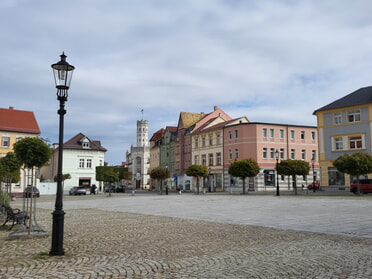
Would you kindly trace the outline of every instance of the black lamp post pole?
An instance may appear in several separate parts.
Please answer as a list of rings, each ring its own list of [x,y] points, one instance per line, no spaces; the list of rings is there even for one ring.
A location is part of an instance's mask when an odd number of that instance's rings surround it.
[[[277,149],[275,153],[276,157],[276,179],[277,177],[276,182],[277,182],[276,185],[276,196],[280,196],[279,187],[279,177],[277,169],[278,168],[279,156],[279,152]]]
[[[63,178],[62,166],[63,160],[63,146],[64,124],[64,115],[66,114],[65,103],[67,101],[69,85],[74,67],[66,62],[64,52],[61,56],[61,61],[52,65],[54,73],[57,91],[57,98],[59,101],[60,107],[58,111],[59,117],[59,135],[58,156],[57,179],[57,188],[55,205],[55,209],[53,213],[52,238],[52,246],[49,255],[52,256],[60,256],[64,255],[63,243],[64,227],[64,217],[65,213],[63,210],[63,184],[62,186]]]
[[[316,192],[315,186],[315,182],[314,167],[315,161],[313,157],[312,159],[312,168],[313,182],[313,192]]]

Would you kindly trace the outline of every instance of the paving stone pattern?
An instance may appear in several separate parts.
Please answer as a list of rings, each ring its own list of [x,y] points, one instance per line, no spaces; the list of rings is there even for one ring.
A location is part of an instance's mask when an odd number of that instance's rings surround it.
[[[47,256],[51,245],[51,237],[18,239],[8,239],[9,231],[2,227],[0,231],[0,278],[114,278],[359,278],[363,279],[372,278],[372,238],[279,229],[243,224],[232,224],[220,222],[122,212],[110,210],[81,208],[74,208],[66,211],[65,220],[64,246],[66,255],[61,257],[51,257]],[[38,224],[47,231],[51,232],[52,218],[50,209],[38,209],[37,216]],[[136,197],[114,198],[96,198],[86,197],[84,201],[89,201],[98,205],[103,202],[108,204],[128,202]],[[67,199],[66,208],[72,207]]]

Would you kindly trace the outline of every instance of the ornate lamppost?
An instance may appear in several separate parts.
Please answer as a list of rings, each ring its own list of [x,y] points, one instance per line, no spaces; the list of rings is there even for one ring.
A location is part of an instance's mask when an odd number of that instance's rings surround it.
[[[278,168],[279,158],[279,152],[277,148],[275,152],[276,162],[276,196],[280,196],[279,187],[279,177],[277,169]]]
[[[53,213],[52,240],[52,246],[49,255],[52,256],[59,256],[64,255],[63,243],[64,225],[64,220],[63,201],[62,172],[63,144],[64,122],[64,116],[67,112],[64,108],[68,97],[68,93],[73,71],[75,67],[69,64],[66,60],[66,55],[62,53],[60,61],[51,65],[53,71],[57,93],[57,100],[59,101],[60,107],[58,111],[59,117],[59,134],[58,157],[57,182],[57,189],[55,205],[55,209]]]

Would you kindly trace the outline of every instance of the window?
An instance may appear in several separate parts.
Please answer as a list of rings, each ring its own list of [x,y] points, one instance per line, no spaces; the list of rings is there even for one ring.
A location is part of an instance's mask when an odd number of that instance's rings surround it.
[[[232,131],[228,131],[228,139],[232,139]]]
[[[337,150],[343,150],[343,141],[342,137],[337,137],[339,138],[334,138],[334,149]]]
[[[316,161],[317,160],[316,155],[316,150],[312,150],[312,158],[311,156],[312,160]]]
[[[7,136],[3,136],[2,139],[2,147],[5,148],[9,147],[10,145],[10,137]]]
[[[221,138],[220,134],[217,134],[217,144],[221,144]]]
[[[363,148],[362,139],[362,137],[360,136],[355,136],[353,137],[349,137],[349,145],[350,149],[359,149]]]
[[[311,140],[314,141],[316,140],[316,135],[314,131],[312,131],[311,134]]]
[[[84,161],[86,160],[82,159],[79,159],[79,168],[84,168]]]
[[[87,168],[92,168],[92,159],[87,159]]]
[[[300,134],[301,140],[305,140],[305,131],[301,131],[301,136]]]
[[[280,158],[282,161],[285,157],[284,156],[284,148],[280,148]]]
[[[198,148],[198,138],[195,138],[195,148]]]
[[[232,160],[232,151],[233,150],[229,149],[229,160]]]
[[[213,136],[211,135],[209,135],[209,146],[212,146],[213,144]]]
[[[222,161],[221,154],[219,151],[217,154],[216,152],[216,157],[217,163],[216,161],[217,165],[221,165]]]
[[[360,110],[351,110],[353,111],[348,111],[348,122],[359,122],[361,119],[360,114]]]
[[[202,156],[202,165],[206,165],[206,156],[204,153]]]
[[[282,129],[280,129],[279,134],[280,139],[284,139],[284,130]]]
[[[267,129],[265,128],[262,129],[262,134],[263,138],[267,138]]]
[[[235,152],[235,158],[238,159],[239,155],[239,151],[236,147]]]
[[[274,138],[274,129],[270,129],[270,138]]]
[[[196,165],[199,165],[199,156],[197,155],[194,156],[194,161]]]
[[[296,131],[292,130],[290,132],[290,139],[293,140],[295,139],[295,132]]]
[[[206,145],[206,141],[205,137],[202,137],[202,147],[205,147]]]
[[[263,159],[267,159],[267,148],[263,148],[263,155],[262,153]]]
[[[295,149],[291,149],[291,154],[290,152],[291,159],[295,159]]]
[[[234,130],[235,136],[235,138],[238,138],[238,130]]]
[[[302,160],[305,160],[306,158],[306,151],[307,150],[303,149],[301,151],[301,156]]]
[[[342,114],[340,113],[334,113],[334,124],[341,124],[342,122]]]
[[[275,158],[275,149],[274,148],[270,148],[270,158],[273,159]]]
[[[213,155],[211,152],[209,155],[208,153],[209,166],[213,166],[214,162],[213,163],[214,159],[213,161]]]

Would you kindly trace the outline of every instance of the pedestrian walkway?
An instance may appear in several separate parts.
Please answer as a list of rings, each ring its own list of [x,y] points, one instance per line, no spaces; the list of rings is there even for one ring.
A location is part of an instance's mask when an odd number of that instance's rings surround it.
[[[371,235],[371,210],[372,200],[367,198],[325,198],[225,195],[143,195],[117,194],[110,197],[102,196],[64,197],[65,220],[64,241],[65,257],[48,257],[51,244],[51,237],[24,239],[7,239],[9,231],[2,228],[0,232],[0,279],[18,278],[82,278],[86,279],[101,278],[260,278],[372,278]],[[54,203],[53,198],[43,197],[37,200],[38,212],[38,224],[50,233]],[[331,228],[325,228],[328,221]],[[360,225],[366,221],[369,225]],[[356,233],[359,228],[363,233]]]

